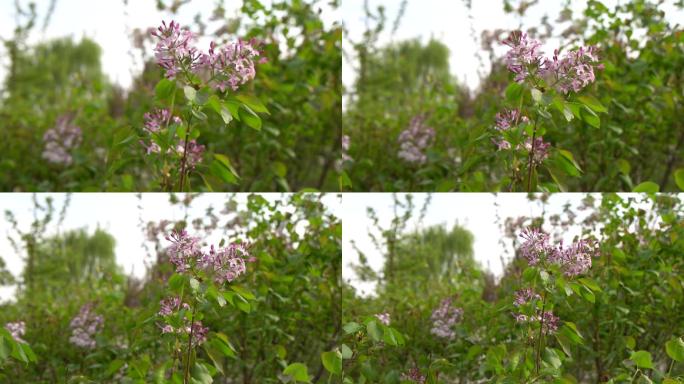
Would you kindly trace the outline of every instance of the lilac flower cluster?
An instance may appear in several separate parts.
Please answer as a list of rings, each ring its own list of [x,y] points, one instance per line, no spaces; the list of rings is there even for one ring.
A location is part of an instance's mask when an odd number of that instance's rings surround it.
[[[213,244],[208,252],[202,251],[200,247],[200,238],[189,236],[186,230],[176,231],[175,229],[166,239],[172,243],[168,250],[170,262],[175,266],[177,272],[183,273],[196,267],[202,269],[207,273],[213,275],[215,281],[220,284],[233,281],[238,277],[246,272],[246,262],[252,262],[256,260],[248,254],[247,247],[242,244],[231,244],[226,247],[215,249]]]
[[[194,169],[196,165],[200,163],[205,149],[205,145],[198,144],[194,139],[187,142],[187,150],[186,163],[188,168]],[[176,147],[176,152],[182,157],[184,156],[186,149],[185,141],[181,140]]]
[[[451,340],[455,338],[456,334],[452,327],[461,320],[463,313],[463,309],[452,306],[453,299],[450,297],[441,301],[440,305],[432,313],[431,318],[433,325],[431,333],[439,337]]]
[[[526,228],[520,235],[524,241],[520,247],[520,251],[523,257],[527,260],[528,264],[533,266],[543,263],[549,263],[559,265],[565,276],[572,277],[586,273],[592,267],[592,259],[598,256],[598,248],[595,242],[582,239],[574,242],[568,247],[564,247],[562,242],[557,246],[550,244],[549,235],[536,228]]]
[[[540,295],[536,293],[530,288],[523,288],[515,293],[515,297],[514,306],[520,306],[526,304],[531,301],[535,300],[539,300],[541,299]]]
[[[181,309],[186,309],[186,310],[190,308],[188,304],[181,301],[181,298],[176,296],[177,297],[171,297],[164,299],[160,301],[160,311],[157,313],[161,316],[168,316],[177,311]]]
[[[22,320],[17,322],[10,322],[5,324],[5,329],[10,332],[11,335],[15,341],[23,343],[27,342],[21,338],[25,335],[25,324]]]
[[[540,50],[541,44],[538,40],[528,39],[527,34],[517,31],[513,31],[510,35],[503,43],[511,48],[505,56],[505,62],[509,70],[515,74],[515,82],[522,83],[527,78],[534,73],[535,69],[542,63],[543,52]]]
[[[72,124],[72,117],[68,115],[63,115],[57,119],[55,126],[45,132],[43,139],[45,147],[41,156],[50,163],[59,164],[67,166],[71,164],[73,159],[70,153],[72,150],[80,145],[82,138],[82,133],[80,128]]]
[[[390,324],[390,314],[386,312],[384,313],[380,313],[375,315],[376,318],[383,324],[387,326],[391,325]]]
[[[512,128],[522,123],[529,123],[529,119],[516,109],[507,109],[496,114],[495,118],[496,122],[495,129],[498,133],[508,131]],[[540,136],[534,139],[534,146],[531,138],[527,138],[524,143],[518,145],[516,149],[521,150],[525,150],[528,154],[532,151],[532,161],[534,165],[539,165],[548,157],[550,144],[545,142]],[[502,136],[495,136],[492,140],[499,150],[507,150],[512,148],[511,143]]]
[[[161,327],[162,333],[166,334],[189,335],[192,331],[192,338],[191,343],[194,347],[205,342],[209,328],[203,326],[202,321],[194,321],[191,325],[189,320],[184,318],[184,325],[177,328],[167,323]],[[182,301],[180,297],[170,297],[160,301],[160,309],[158,313],[159,316],[163,317],[175,315],[180,309],[189,310],[190,306]]]
[[[600,69],[604,68],[603,64],[597,64],[599,59],[597,53],[597,48],[592,45],[587,47],[581,47],[577,50],[568,52],[559,61],[558,56],[558,50],[554,50],[554,55],[552,59],[545,59],[543,64],[540,68],[540,74],[549,77],[554,81],[553,83],[558,91],[566,94],[570,91],[578,92],[588,85],[595,81],[594,67]]]
[[[523,314],[513,314],[516,322],[520,323],[537,322],[537,321],[541,323],[541,330],[544,335],[547,335],[555,332],[558,328],[560,319],[554,315],[552,311],[544,311],[542,314],[541,311],[537,311],[537,314],[533,316],[527,316]]]
[[[542,43],[533,39],[528,39],[527,34],[515,30],[503,43],[510,47],[504,59],[508,69],[515,74],[515,82],[522,83],[527,79],[538,75],[548,80],[552,87],[556,88],[559,92],[566,93],[570,91],[578,92],[588,85],[595,81],[594,68],[602,69],[603,65],[598,63],[599,59],[597,52],[598,50],[595,46],[581,47],[576,50],[567,52],[560,60],[558,57],[559,51],[555,50],[554,55],[551,59],[543,57],[543,53],[540,49]]]
[[[181,73],[190,72],[198,76],[209,73],[209,81],[214,88],[223,91],[229,88],[235,91],[242,85],[253,79],[256,75],[255,62],[261,54],[257,48],[258,44],[255,40],[247,41],[240,40],[218,48],[213,41],[207,53],[200,52],[193,46],[195,37],[191,31],[181,27],[177,22],[171,21],[168,25],[162,20],[162,25],[150,33],[158,39],[154,50],[158,65],[165,70],[167,78],[174,79]]]
[[[401,380],[405,381],[409,381],[415,383],[421,384],[425,384],[426,383],[426,379],[425,375],[422,374],[419,369],[414,367],[414,368],[409,369],[409,371],[401,374]]]
[[[524,144],[524,148],[528,153],[532,153],[531,159],[533,165],[539,165],[548,157],[549,151],[550,143],[545,142],[541,137],[538,137],[534,139],[534,141],[530,138],[527,139]]]
[[[170,121],[173,120],[174,123],[180,125],[182,123],[181,119],[177,116],[171,116],[171,112],[167,109],[161,108],[163,109],[158,109],[153,112],[149,112],[144,114],[144,130],[149,133],[153,133],[157,132],[165,125]]]
[[[92,304],[90,303],[82,306],[78,315],[74,317],[70,323],[70,327],[72,330],[72,334],[69,341],[76,346],[88,349],[92,349],[96,347],[96,342],[93,337],[96,333],[100,331],[104,321],[103,316],[95,315],[92,311]]]
[[[400,145],[400,149],[398,153],[398,157],[410,163],[421,164],[427,162],[427,157],[424,152],[427,147],[431,144],[435,137],[435,130],[425,124],[426,116],[422,115],[416,115],[411,121],[408,127],[399,134],[398,141]]]

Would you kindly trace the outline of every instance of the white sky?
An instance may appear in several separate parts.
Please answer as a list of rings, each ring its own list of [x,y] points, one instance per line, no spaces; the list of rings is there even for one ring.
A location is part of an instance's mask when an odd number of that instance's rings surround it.
[[[499,215],[502,225],[507,217],[517,218],[521,216],[534,217],[541,215],[542,209],[538,202],[529,202],[525,193],[508,193],[495,195],[486,193],[432,193],[432,199],[421,227],[446,224],[449,230],[457,222],[474,234],[474,258],[483,267],[500,276],[503,270],[501,262],[501,256],[507,261],[513,254],[512,244],[508,242],[503,246],[498,242],[502,235],[497,225],[495,201],[498,203]],[[369,206],[375,210],[383,228],[387,228],[393,216],[393,202],[392,195],[387,193],[345,193],[343,197],[343,208],[341,218],[343,222],[343,277],[362,293],[369,294],[374,291],[374,284],[359,281],[349,265],[358,263],[358,255],[351,244],[352,239],[367,257],[370,265],[374,270],[380,271],[384,263],[384,256],[376,249],[368,235],[373,223],[367,218],[366,210]],[[575,193],[551,194],[546,210],[549,214],[562,213],[564,203],[570,202],[572,207],[579,205],[585,194]],[[416,217],[427,195],[422,193],[413,194]],[[581,228],[576,225],[563,234],[564,241],[570,241],[581,232]],[[412,218],[407,227],[407,232],[418,228],[416,219]],[[578,223],[586,216],[586,212],[575,211]],[[631,194],[619,194],[625,199]],[[593,194],[599,202],[600,194]],[[381,239],[380,234],[373,230],[376,236]]]
[[[185,210],[178,206],[172,206],[169,202],[169,195],[162,193],[150,193],[142,194],[142,201],[133,193],[82,193],[71,195],[71,203],[64,222],[61,228],[61,232],[71,229],[86,228],[90,234],[98,227],[106,231],[116,239],[115,251],[117,262],[127,274],[132,274],[138,277],[144,276],[145,268],[146,252],[142,245],[146,236],[138,225],[140,216],[144,223],[164,219],[172,221],[183,219]],[[20,229],[24,231],[28,230],[33,219],[32,193],[5,193],[0,195],[0,258],[4,259],[10,272],[16,277],[21,273],[24,263],[20,256],[15,253],[7,237],[8,233],[13,233],[9,224],[4,218],[5,209],[13,212],[19,224]],[[203,215],[207,207],[213,206],[217,214],[224,206],[228,195],[216,193],[200,195],[193,202],[188,216],[192,218]],[[54,222],[48,228],[47,236],[55,233],[55,225],[66,194],[39,194],[39,199],[43,204],[46,196],[53,197],[56,210]],[[339,217],[340,209],[340,198],[334,194],[327,194],[322,199],[330,212]],[[14,287],[0,287],[0,301],[13,296]],[[262,194],[269,201],[282,199],[284,195],[275,193]],[[248,194],[237,194],[237,201],[244,206]],[[218,231],[213,234],[218,238],[208,238],[209,242],[217,242],[221,235]],[[137,210],[139,205],[143,207],[142,211]]]
[[[161,20],[171,21],[171,15],[157,11],[155,0],[129,0],[128,9],[124,5],[123,0],[58,0],[48,28],[42,33],[42,24],[49,5],[49,0],[34,0],[37,5],[38,17],[36,26],[29,40],[29,44],[48,39],[71,36],[79,41],[84,35],[94,40],[101,46],[103,53],[101,60],[104,72],[114,82],[126,87],[131,86],[132,74],[139,73],[142,69],[142,63],[139,57],[132,59],[129,53],[132,43],[127,33],[127,26],[131,31],[137,28],[144,30],[150,27],[156,27],[161,24]],[[181,7],[178,15],[172,17],[182,25],[194,25],[193,18],[198,13],[202,14],[204,22],[207,22],[217,0],[194,0]],[[14,0],[0,0],[0,37],[10,39],[16,26]],[[323,2],[323,10],[322,17],[328,26],[339,19],[339,11],[333,11]],[[235,16],[237,11],[242,4],[242,0],[223,0],[227,17]],[[0,79],[5,79],[7,60],[1,60]],[[197,46],[201,49],[208,49],[208,42],[199,42]],[[0,47],[0,58],[5,55],[4,47]],[[28,0],[21,0],[21,4],[28,4]],[[211,26],[207,31],[214,31]]]
[[[380,36],[379,45],[409,39],[418,38],[425,43],[432,37],[447,45],[450,50],[450,65],[452,73],[472,90],[476,88],[479,83],[478,69],[480,65],[475,53],[482,52],[485,67],[480,70],[488,71],[490,65],[486,52],[481,50],[480,37],[482,31],[500,29],[508,30],[523,29],[540,25],[541,17],[547,14],[552,25],[557,26],[555,22],[565,1],[559,0],[540,0],[538,4],[530,8],[522,21],[516,13],[505,14],[503,10],[503,0],[472,0],[472,27],[475,31],[476,41],[471,36],[471,22],[468,16],[468,10],[462,0],[409,0],[407,7],[396,34],[391,36],[392,25],[399,10],[400,0],[369,0],[369,8],[374,12],[380,4],[384,6],[388,21],[385,32]],[[347,36],[356,42],[360,41],[365,28],[364,0],[342,0],[342,18]],[[668,0],[663,8],[669,20],[683,22],[684,12],[675,10],[672,0]],[[352,87],[355,75],[352,64],[345,60],[343,64],[343,82],[348,89]],[[571,0],[571,7],[574,19],[585,8],[586,0]],[[558,42],[550,40],[542,42],[544,52],[552,53]],[[611,10],[621,0],[601,0]],[[352,54],[352,48],[345,37],[343,48],[348,54]],[[501,55],[506,52],[503,46],[494,52]],[[515,6],[519,2],[514,0],[510,2]],[[555,28],[556,33],[563,29]]]

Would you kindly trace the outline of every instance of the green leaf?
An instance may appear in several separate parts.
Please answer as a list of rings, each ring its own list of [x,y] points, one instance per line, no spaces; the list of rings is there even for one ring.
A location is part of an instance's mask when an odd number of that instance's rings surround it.
[[[522,85],[514,82],[507,87],[505,91],[506,100],[513,105],[517,105],[522,95],[524,89]]]
[[[542,98],[542,93],[539,89],[533,88],[531,90],[531,95],[533,99],[536,103],[540,103]]]
[[[188,85],[187,84],[184,88],[184,93],[187,100],[193,102],[195,101],[197,92],[194,88]]]
[[[236,98],[257,113],[263,113],[270,114],[266,106],[262,103],[260,99],[255,96],[249,95],[237,95]]]
[[[243,106],[239,111],[240,120],[247,124],[250,127],[256,130],[261,130],[262,122],[259,116],[249,107]]]
[[[360,324],[355,322],[349,322],[343,326],[343,330],[348,334],[356,333],[362,330],[363,328],[364,327]]]
[[[381,328],[379,326],[376,321],[372,320],[366,326],[369,336],[375,341],[381,341],[383,337],[383,332]]]
[[[601,289],[599,285],[593,280],[589,278],[580,278],[579,281],[584,285],[590,289],[594,291],[601,291]]]
[[[554,349],[549,348],[545,348],[543,356],[543,360],[556,369],[560,368],[562,364],[560,358]]]
[[[591,126],[596,128],[600,128],[600,119],[596,114],[596,113],[587,107],[586,107],[581,110],[581,116],[582,120]]]
[[[581,168],[577,162],[575,160],[573,154],[569,151],[561,149],[558,150],[558,151],[562,157],[571,163],[577,171],[582,172]]]
[[[292,377],[295,381],[308,383],[310,380],[308,373],[308,369],[307,366],[301,363],[292,363],[283,370],[283,374]]]
[[[229,184],[238,184],[238,177],[227,168],[219,161],[215,161],[210,164],[210,169],[211,174],[217,177],[225,182]]]
[[[635,348],[636,344],[636,340],[631,336],[625,336],[623,339],[627,348],[632,350]]]
[[[684,361],[684,341],[680,338],[670,339],[666,344],[666,351],[669,357],[676,361],[680,362]]]
[[[658,193],[660,188],[659,185],[655,183],[650,181],[646,181],[641,183],[634,187],[632,191],[634,192],[643,193]]]
[[[353,352],[346,344],[342,344],[341,349],[341,355],[343,359],[348,360],[346,359],[351,359],[353,356]]]
[[[199,110],[192,109],[191,114],[201,121],[206,121],[208,118],[208,116],[203,112]]]
[[[110,362],[104,374],[106,378],[111,376],[119,370],[125,363],[125,361],[118,359],[117,359]]]
[[[236,301],[235,306],[236,304],[237,308],[246,313],[250,313],[251,311],[251,306],[248,302],[242,301]]]
[[[155,96],[157,100],[162,101],[168,100],[175,91],[175,82],[168,79],[164,78],[157,83],[155,87]]]
[[[247,300],[255,300],[256,298],[254,294],[247,289],[237,285],[235,286],[231,286],[231,289],[242,297]]]
[[[631,354],[630,360],[634,361],[638,368],[642,368],[653,369],[652,357],[650,353],[646,351],[640,350],[641,351],[636,351]]]
[[[601,104],[599,100],[598,100],[592,96],[581,96],[577,99],[595,112],[600,113],[606,113],[607,109]]]
[[[674,173],[675,182],[678,187],[681,191],[684,191],[684,168],[683,168],[676,170]]]
[[[329,351],[321,353],[321,358],[323,365],[329,372],[333,374],[340,375],[342,371],[342,354],[338,351]]]
[[[213,381],[212,377],[205,365],[200,363],[195,363],[195,364],[192,370],[191,378],[190,383],[195,384],[211,384]]]
[[[230,171],[230,173],[236,177],[236,178],[240,178],[237,172],[232,165],[230,159],[226,156],[222,154],[214,154],[214,159]]]

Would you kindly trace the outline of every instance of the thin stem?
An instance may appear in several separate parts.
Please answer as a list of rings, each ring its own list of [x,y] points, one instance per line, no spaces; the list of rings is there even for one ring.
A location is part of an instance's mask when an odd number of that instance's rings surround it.
[[[189,376],[190,360],[192,349],[192,341],[194,330],[194,320],[196,309],[197,303],[193,301],[193,309],[191,317],[190,326],[190,330],[188,340],[187,352],[186,359],[184,375],[184,384],[188,384]]]
[[[188,149],[189,139],[189,135],[191,128],[190,121],[191,123],[192,115],[191,113],[188,121],[184,142],[184,147],[183,156],[181,160],[181,170],[179,186],[179,192],[183,192],[186,178],[187,153]]]
[[[539,332],[537,353],[536,360],[536,373],[539,374],[540,362],[542,342],[543,333],[544,319],[544,315],[546,299],[546,290],[544,290],[542,300],[542,308],[540,318],[540,328]]]
[[[527,191],[528,193],[531,192],[531,183],[534,160],[535,147],[536,131],[537,124],[538,118],[538,113],[535,117],[535,120],[533,128],[533,133],[531,143],[531,147],[528,158],[528,170]]]

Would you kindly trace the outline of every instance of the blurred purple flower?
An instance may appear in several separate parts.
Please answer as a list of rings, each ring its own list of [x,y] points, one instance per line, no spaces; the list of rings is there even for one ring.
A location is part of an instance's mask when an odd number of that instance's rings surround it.
[[[409,371],[401,374],[401,380],[405,381],[409,381],[415,383],[421,384],[425,384],[426,383],[426,379],[425,375],[422,374],[419,369],[414,367],[414,368],[409,369]]]
[[[42,156],[47,161],[55,164],[70,165],[73,161],[70,151],[79,146],[82,139],[82,133],[80,128],[71,123],[72,117],[68,115],[63,115],[58,118],[54,127],[46,131],[43,137],[45,145]]]
[[[452,306],[453,298],[449,297],[442,300],[439,306],[432,313],[431,318],[433,325],[431,333],[439,337],[451,340],[455,338],[456,334],[452,327],[461,320],[464,311],[460,308]]]
[[[435,130],[425,124],[426,117],[423,115],[418,115],[413,117],[408,127],[399,134],[398,141],[400,145],[400,149],[398,153],[398,157],[410,163],[421,164],[427,162],[427,157],[424,152],[427,147],[431,144],[435,137]]]
[[[548,157],[549,151],[550,143],[544,142],[543,138],[537,137],[534,141],[534,147],[533,149],[532,141],[529,137],[525,142],[523,148],[529,153],[534,150],[532,157],[532,163],[535,165],[539,165]]]
[[[517,125],[522,122],[526,123],[530,120],[526,116],[522,115],[520,111],[516,109],[504,109],[504,111],[497,113],[495,117],[496,123],[495,130],[504,131],[509,129]]]
[[[527,261],[529,265],[534,266],[538,264],[541,258],[545,256],[552,248],[549,242],[549,235],[536,228],[527,228],[522,231],[521,236],[524,240],[520,248],[522,255]]]
[[[203,154],[205,150],[205,146],[197,143],[195,139],[188,141],[187,150],[187,158],[186,156],[187,167],[190,169],[194,169],[196,165],[200,163],[202,159]],[[185,141],[181,141],[176,145],[176,150],[179,156],[183,157],[185,150]]]
[[[190,308],[188,304],[182,302],[180,297],[168,297],[170,298],[163,299],[160,303],[160,311],[157,313],[161,316],[166,316],[170,315],[174,313],[182,308],[186,310]]]
[[[213,272],[215,281],[219,284],[226,282],[231,282],[246,272],[246,262],[250,260],[250,256],[246,248],[243,244],[232,243],[227,247],[216,249],[212,245],[209,252],[202,255],[200,262],[200,266]]]
[[[10,322],[5,324],[5,329],[10,332],[11,335],[15,341],[23,343],[27,342],[21,338],[25,335],[25,322],[21,321],[16,322]]]
[[[88,349],[92,349],[96,347],[96,342],[93,337],[98,332],[99,332],[104,322],[104,318],[91,312],[93,304],[89,303],[82,306],[78,315],[74,317],[70,323],[70,327],[72,330],[72,334],[69,341],[76,346]]]
[[[380,322],[381,323],[387,326],[391,325],[390,324],[390,314],[386,312],[384,313],[375,314],[375,316]]]
[[[523,288],[515,293],[514,305],[517,306],[523,305],[533,300],[538,300],[541,298],[539,294],[535,293],[531,288]]]

